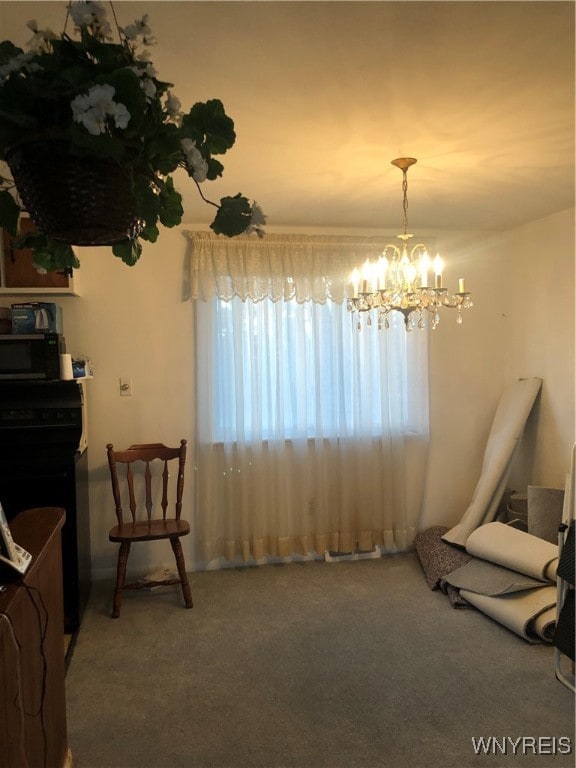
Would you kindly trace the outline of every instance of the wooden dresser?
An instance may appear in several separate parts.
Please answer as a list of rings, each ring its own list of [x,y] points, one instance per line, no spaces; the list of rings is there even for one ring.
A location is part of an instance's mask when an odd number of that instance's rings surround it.
[[[65,518],[64,509],[49,507],[24,510],[9,523],[14,540],[32,554],[32,561],[24,577],[4,564],[0,565],[0,583],[8,588],[0,594],[0,662],[0,762],[3,768],[62,768],[72,763],[67,741],[65,686],[65,664],[63,642],[63,613],[61,531]]]

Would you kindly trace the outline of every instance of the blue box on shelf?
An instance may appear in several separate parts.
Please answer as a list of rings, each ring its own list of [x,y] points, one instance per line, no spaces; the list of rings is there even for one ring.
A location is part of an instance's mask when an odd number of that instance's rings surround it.
[[[62,311],[60,306],[54,303],[48,302],[24,302],[11,305],[11,325],[13,334],[55,333],[59,334],[63,333]]]

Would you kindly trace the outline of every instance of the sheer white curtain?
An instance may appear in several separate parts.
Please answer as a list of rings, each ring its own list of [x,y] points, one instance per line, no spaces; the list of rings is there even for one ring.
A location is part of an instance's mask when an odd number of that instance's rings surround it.
[[[248,237],[230,240],[206,234],[192,234],[192,294],[196,304],[197,437],[195,534],[203,560],[260,558],[314,552],[367,550],[377,546],[400,551],[411,545],[416,532],[424,485],[428,442],[427,331],[405,332],[402,316],[396,317],[391,330],[379,332],[376,327],[357,329],[355,317],[345,309],[345,288],[352,268],[378,251],[378,241],[370,239],[268,235],[261,242]]]

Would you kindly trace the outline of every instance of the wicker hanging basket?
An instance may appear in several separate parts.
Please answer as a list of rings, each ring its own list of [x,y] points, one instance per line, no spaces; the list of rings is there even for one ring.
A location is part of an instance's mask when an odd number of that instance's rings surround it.
[[[121,165],[110,160],[72,154],[66,141],[54,139],[42,139],[19,143],[11,147],[5,155],[22,201],[32,220],[39,229],[55,241],[78,246],[109,246],[137,237],[141,231],[143,224],[136,215],[130,175]]]

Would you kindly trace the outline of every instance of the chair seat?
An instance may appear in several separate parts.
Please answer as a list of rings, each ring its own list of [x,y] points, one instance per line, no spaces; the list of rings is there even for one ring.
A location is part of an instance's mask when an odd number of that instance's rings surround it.
[[[175,537],[180,537],[190,533],[189,523],[186,520],[170,518],[165,520],[159,519],[148,520],[126,523],[116,526],[109,531],[109,540],[114,542],[129,541],[145,541]]]

